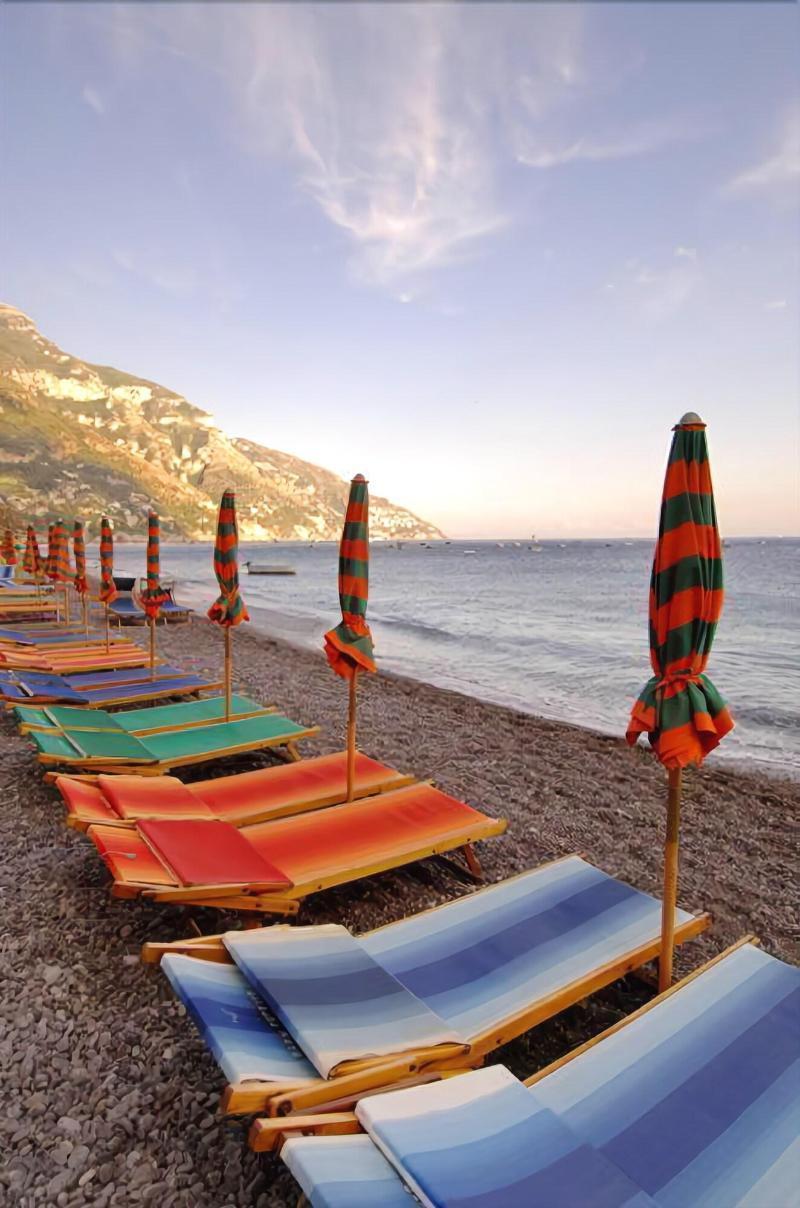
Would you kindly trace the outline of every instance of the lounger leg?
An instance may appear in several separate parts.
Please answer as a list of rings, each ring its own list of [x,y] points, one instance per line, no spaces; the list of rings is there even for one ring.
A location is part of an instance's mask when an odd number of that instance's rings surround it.
[[[468,843],[464,846],[463,850],[465,859],[470,872],[477,881],[483,881],[483,871],[478,857],[472,845]]]
[[[293,762],[300,761],[301,756],[295,743],[290,741],[285,744],[285,748],[288,759],[288,761]]]

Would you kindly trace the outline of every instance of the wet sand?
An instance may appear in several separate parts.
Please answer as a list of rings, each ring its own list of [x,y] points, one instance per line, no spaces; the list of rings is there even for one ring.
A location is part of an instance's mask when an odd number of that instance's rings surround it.
[[[216,1116],[222,1077],[159,973],[140,966],[137,953],[145,939],[169,939],[192,934],[192,920],[208,933],[230,926],[233,919],[216,912],[111,900],[104,868],[88,840],[65,827],[59,797],[43,783],[31,749],[6,717],[0,724],[0,827],[2,831],[3,986],[0,1007],[0,1144],[8,1157],[0,1177],[0,1201],[15,1205],[149,1204],[225,1208],[295,1204],[298,1189],[277,1162],[250,1154],[244,1143],[246,1126]],[[665,774],[645,748],[630,751],[622,740],[529,716],[396,676],[361,677],[359,692],[359,745],[364,751],[510,821],[507,835],[483,844],[479,852],[487,880],[496,880],[575,850],[644,890],[659,894],[666,791]],[[747,931],[757,933],[768,952],[799,961],[796,873],[798,784],[761,775],[718,768],[711,757],[703,769],[685,774],[679,894],[682,907],[714,914],[714,929],[679,952],[676,971],[686,973]],[[239,629],[234,640],[237,689],[280,707],[299,722],[321,724],[319,739],[303,744],[304,755],[342,749],[347,691],[320,656]],[[301,909],[300,922],[341,922],[359,932],[471,890],[469,885],[434,861],[320,894]],[[497,1053],[520,1076],[532,1072],[642,1003],[653,991],[638,978],[628,978]],[[218,675],[222,650],[221,634],[203,621],[158,632],[160,653],[189,669]],[[215,766],[223,773],[265,762],[251,757]]]

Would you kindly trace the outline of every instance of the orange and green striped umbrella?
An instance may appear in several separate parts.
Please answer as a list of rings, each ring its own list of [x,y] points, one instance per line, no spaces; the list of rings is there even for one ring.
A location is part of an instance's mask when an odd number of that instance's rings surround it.
[[[75,564],[74,589],[81,597],[88,592],[88,584],[86,572],[85,541],[83,523],[75,519],[73,531],[73,545]]]
[[[141,594],[141,601],[145,612],[148,618],[153,619],[157,618],[162,606],[169,597],[160,585],[160,529],[159,518],[155,512],[151,511],[148,515],[148,534],[146,560],[146,588]]]
[[[10,528],[6,528],[4,532],[2,547],[2,555],[7,565],[17,565],[17,557],[13,532]]]
[[[113,532],[108,517],[103,517],[101,521],[100,544],[100,569],[101,581],[98,597],[101,602],[107,605],[111,604],[116,598],[118,593],[114,583],[113,570]]]
[[[376,672],[371,633],[366,621],[368,589],[369,554],[368,521],[369,502],[367,482],[361,474],[352,479],[339,553],[339,595],[342,614],[342,623],[324,635],[325,651],[331,666],[338,675],[350,679],[358,671]]]
[[[705,424],[691,412],[676,425],[665,478],[658,538],[651,577],[649,612],[651,666],[654,672],[633,707],[626,737],[631,745],[645,732],[660,761],[669,770],[700,763],[734,726],[724,700],[705,672],[723,603],[723,564],[708,457]]]
[[[42,575],[43,567],[43,562],[39,548],[35,527],[29,524],[27,528],[25,553],[23,559],[23,568],[26,573],[31,576],[37,578]]]
[[[238,531],[234,490],[227,489],[223,494],[220,504],[214,554],[214,570],[220,589],[220,595],[208,611],[208,618],[224,628],[232,628],[250,619],[239,589],[238,562]]]
[[[63,521],[59,520],[50,527],[48,537],[48,557],[46,575],[54,582],[69,582],[71,574],[67,536]]]

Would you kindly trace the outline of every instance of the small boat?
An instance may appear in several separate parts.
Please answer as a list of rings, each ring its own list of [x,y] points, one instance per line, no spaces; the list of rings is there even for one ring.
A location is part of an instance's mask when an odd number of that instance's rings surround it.
[[[478,552],[474,549],[465,549],[463,552],[464,556],[467,556],[474,555]]]
[[[253,575],[292,575],[296,574],[295,568],[287,565],[273,564],[264,564],[247,561],[242,564],[247,568],[248,574]]]

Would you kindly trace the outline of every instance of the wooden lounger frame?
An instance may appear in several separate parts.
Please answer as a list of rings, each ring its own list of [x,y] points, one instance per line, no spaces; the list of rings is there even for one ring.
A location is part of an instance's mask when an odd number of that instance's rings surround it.
[[[291,761],[299,761],[301,757],[296,745],[300,741],[318,735],[320,728],[315,726],[306,728],[296,733],[288,740],[279,738],[255,741],[217,750],[207,757],[197,754],[188,755],[163,761],[132,763],[123,758],[91,757],[85,755],[68,732],[64,731],[64,736],[76,749],[77,756],[75,761],[44,753],[37,753],[37,760],[44,766],[59,766],[67,768],[77,765],[97,773],[151,776],[161,775],[176,767],[193,765],[260,750],[283,748]]]
[[[315,1114],[302,1114],[280,1118],[259,1118],[254,1120],[249,1131],[249,1144],[255,1152],[279,1152],[284,1142],[291,1137],[308,1136],[352,1135],[364,1131],[354,1112],[333,1110]],[[636,1011],[615,1023],[583,1044],[576,1047],[546,1066],[524,1081],[523,1086],[531,1087],[557,1070],[567,1065],[587,1051],[622,1030],[692,982],[745,944],[759,944],[758,938],[753,935],[746,935],[664,991],[658,994]],[[467,1071],[462,1069],[455,1071],[444,1071],[441,1078],[450,1077]],[[420,1078],[414,1084],[434,1080]],[[401,1089],[396,1083],[390,1089]]]
[[[650,942],[626,953],[578,980],[512,1014],[500,1024],[476,1035],[463,1046],[442,1046],[377,1059],[343,1062],[333,1079],[316,1078],[295,1086],[250,1080],[227,1086],[223,1094],[221,1108],[225,1114],[254,1114],[263,1112],[272,1118],[307,1114],[310,1109],[324,1110],[351,1105],[365,1094],[393,1088],[402,1078],[406,1085],[442,1072],[460,1072],[480,1066],[489,1053],[657,957],[660,949],[660,935]],[[162,943],[146,943],[141,953],[144,963],[158,963],[164,954],[179,953],[227,964],[233,963],[219,935]],[[675,945],[696,937],[711,925],[711,915],[705,912],[675,927]],[[255,1121],[264,1127],[251,1133],[250,1144],[257,1150],[271,1149],[284,1130],[266,1121]],[[550,867],[573,857],[572,853],[536,867]],[[431,913],[441,907],[434,907],[413,917]]]

